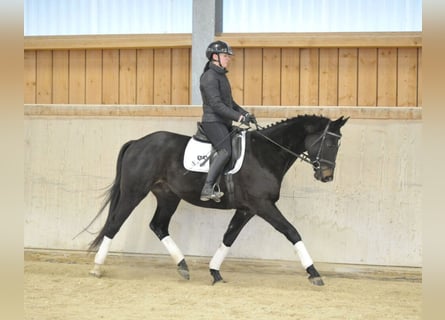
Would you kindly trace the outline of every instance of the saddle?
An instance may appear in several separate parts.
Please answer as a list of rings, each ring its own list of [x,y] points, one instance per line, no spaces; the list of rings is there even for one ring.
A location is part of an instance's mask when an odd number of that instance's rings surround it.
[[[183,163],[185,168],[190,171],[197,172],[208,172],[210,164],[215,156],[216,152],[211,143],[208,139],[200,122],[197,122],[197,131],[190,139],[186,146]],[[231,136],[232,152],[231,158],[222,173],[226,175],[236,173],[241,168],[245,152],[245,130],[238,130]]]

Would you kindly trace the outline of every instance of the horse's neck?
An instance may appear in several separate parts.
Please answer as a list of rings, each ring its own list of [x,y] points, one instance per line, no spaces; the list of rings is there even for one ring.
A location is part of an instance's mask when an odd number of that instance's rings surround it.
[[[273,128],[268,132],[266,134],[268,137],[280,145],[287,149],[289,149],[293,152],[298,153],[304,152],[304,141],[306,133],[302,128],[300,129],[296,124],[290,125],[286,125],[277,125],[277,127]]]

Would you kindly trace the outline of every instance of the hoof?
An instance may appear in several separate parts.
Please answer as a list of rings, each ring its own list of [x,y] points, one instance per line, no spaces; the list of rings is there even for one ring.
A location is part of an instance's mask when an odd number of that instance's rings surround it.
[[[220,274],[219,270],[211,269],[210,270],[210,274],[212,275],[213,279],[212,285],[215,285],[217,283],[225,283],[225,281]]]
[[[318,286],[324,286],[324,283],[321,277],[309,277],[308,280],[309,280],[311,284]]]
[[[178,265],[177,270],[180,276],[186,280],[190,280],[190,276],[188,267],[184,259],[178,263]]]
[[[102,272],[100,271],[100,267],[99,265],[95,265],[93,269],[89,271],[89,273],[92,277],[93,276],[97,278],[100,278],[102,276]]]

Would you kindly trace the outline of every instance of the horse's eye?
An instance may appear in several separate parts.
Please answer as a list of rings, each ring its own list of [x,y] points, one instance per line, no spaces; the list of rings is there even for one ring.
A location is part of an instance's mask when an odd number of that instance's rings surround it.
[[[340,145],[340,140],[339,140],[335,142],[331,141],[329,141],[326,143],[326,147],[331,148],[339,147]]]

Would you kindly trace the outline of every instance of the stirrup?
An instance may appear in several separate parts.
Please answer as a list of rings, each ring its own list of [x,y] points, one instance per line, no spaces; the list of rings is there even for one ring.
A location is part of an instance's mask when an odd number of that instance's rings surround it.
[[[220,191],[220,188],[218,184],[214,184],[211,190],[212,190],[212,193],[210,194],[203,194],[201,193],[200,199],[201,201],[205,201],[212,200],[218,203],[222,200],[219,199],[224,195],[224,193]],[[217,190],[214,189],[216,188]]]
[[[214,198],[211,199],[218,203],[220,202],[222,197],[224,196],[224,192],[220,191],[220,187],[219,184],[215,184],[213,187],[214,193],[213,191]],[[215,189],[216,187],[216,191]]]

